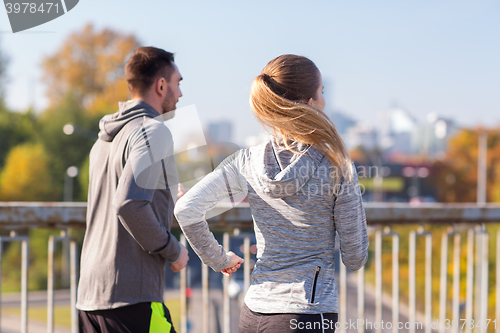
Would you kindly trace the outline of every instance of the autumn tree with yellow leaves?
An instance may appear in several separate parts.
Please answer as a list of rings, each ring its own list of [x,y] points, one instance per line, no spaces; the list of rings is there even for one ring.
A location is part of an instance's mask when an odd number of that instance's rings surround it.
[[[5,166],[0,174],[0,200],[11,201],[40,201],[53,200],[55,191],[51,187],[52,184],[50,170],[50,162],[49,157],[41,144],[26,143],[26,144],[19,145],[12,149],[8,155],[6,161]]]
[[[500,202],[500,128],[494,129],[485,129],[478,128],[474,129],[462,129],[450,140],[448,149],[444,158],[436,163],[434,167],[435,178],[435,182],[438,193],[438,201],[445,202],[476,202],[477,196],[478,150],[478,146],[479,134],[484,131],[487,135],[487,202]]]
[[[52,107],[64,101],[68,95],[80,103],[85,112],[100,114],[114,112],[117,108],[117,101],[128,100],[128,91],[124,73],[124,66],[130,53],[140,45],[135,35],[122,33],[106,28],[100,31],[95,29],[92,24],[87,24],[83,29],[69,35],[59,50],[53,54],[45,57],[42,63],[44,80],[49,88],[47,92]]]

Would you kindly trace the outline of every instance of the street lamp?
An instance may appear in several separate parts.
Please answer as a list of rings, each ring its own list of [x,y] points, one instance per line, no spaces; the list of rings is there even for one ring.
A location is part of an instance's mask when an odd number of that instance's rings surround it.
[[[63,126],[63,131],[66,135],[70,135],[77,134],[81,136],[85,137],[89,139],[96,140],[98,137],[97,133],[93,132],[95,131],[88,130],[77,125],[69,123],[68,123]]]
[[[73,201],[73,179],[77,176],[79,171],[77,167],[75,166],[70,166],[66,171],[65,175],[64,190],[64,200],[65,202],[69,202]]]
[[[487,198],[487,149],[488,151],[487,142],[487,134],[484,130],[479,134],[478,141],[478,172],[477,179],[478,177],[477,186],[477,205],[485,205]]]

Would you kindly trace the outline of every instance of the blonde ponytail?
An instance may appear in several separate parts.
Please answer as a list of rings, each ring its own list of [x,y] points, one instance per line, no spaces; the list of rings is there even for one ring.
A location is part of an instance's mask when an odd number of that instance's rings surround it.
[[[260,75],[255,78],[252,84],[250,98],[251,107],[259,122],[265,127],[272,130],[275,135],[279,133],[287,139],[312,145],[324,153],[334,168],[332,175],[336,186],[340,182],[339,176],[343,176],[347,180],[352,180],[353,170],[351,161],[347,149],[334,124],[324,112],[306,104],[307,99],[314,97],[320,83],[319,71],[312,61],[304,57],[293,55],[283,55],[268,63]],[[288,149],[295,153],[292,148],[287,145]],[[340,174],[334,170],[339,168]]]

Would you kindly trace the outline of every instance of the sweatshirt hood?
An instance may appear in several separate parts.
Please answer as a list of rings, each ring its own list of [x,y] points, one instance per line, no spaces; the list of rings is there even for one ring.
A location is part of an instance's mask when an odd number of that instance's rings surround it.
[[[150,118],[154,118],[161,115],[156,110],[146,103],[140,100],[131,100],[133,101],[119,102],[119,110],[115,113],[104,116],[100,121],[99,125],[100,131],[98,135],[99,139],[104,141],[111,142],[120,130],[129,122],[134,119],[145,116]]]
[[[323,154],[313,147],[307,144],[289,141],[288,144],[292,149],[300,154],[293,153],[287,149],[282,138],[273,138],[263,145],[265,145],[264,149],[260,150],[262,155],[256,159],[256,164],[251,166],[260,186],[259,192],[266,196],[273,198],[281,198],[293,195],[302,189],[315,172],[324,156]]]

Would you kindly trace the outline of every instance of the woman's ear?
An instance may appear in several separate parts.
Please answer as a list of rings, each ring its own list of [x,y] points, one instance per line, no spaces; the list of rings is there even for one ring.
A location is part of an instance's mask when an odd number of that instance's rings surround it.
[[[309,98],[306,100],[306,104],[310,106],[313,106],[314,101],[313,98]]]

